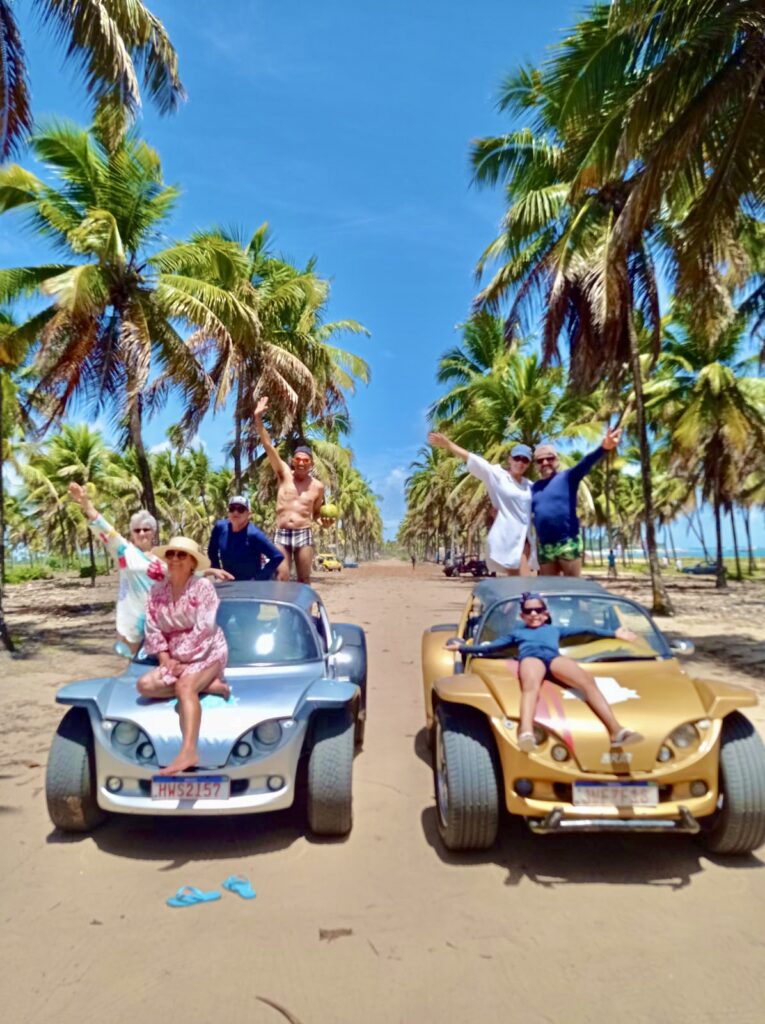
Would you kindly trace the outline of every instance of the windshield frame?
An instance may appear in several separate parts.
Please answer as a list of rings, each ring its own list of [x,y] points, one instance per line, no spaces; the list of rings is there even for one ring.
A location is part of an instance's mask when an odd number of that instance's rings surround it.
[[[326,657],[324,646],[310,615],[301,607],[293,602],[271,598],[233,596],[221,600],[218,614],[224,604],[233,603],[241,604],[246,603],[265,605],[265,604],[289,608],[301,616],[307,625],[312,636],[317,654],[313,657],[294,660],[257,661],[244,664],[236,664],[228,663],[224,671],[246,672],[248,670],[287,668],[324,662]],[[158,658],[154,655],[142,655],[143,647],[131,658],[131,662],[138,665],[150,667],[158,665]],[[329,627],[329,622],[325,612],[324,617]]]
[[[583,600],[592,600],[616,602],[628,605],[648,621],[662,648],[662,653],[656,652],[655,658],[649,660],[667,660],[675,657],[668,642],[648,611],[637,602],[629,598],[607,592],[595,592],[589,591],[576,593],[570,590],[556,592],[545,590],[540,596],[545,602],[549,599],[560,598]],[[502,598],[485,607],[473,632],[473,640],[477,645],[488,618],[497,607],[511,603],[521,601],[521,595]],[[646,660],[642,657],[636,657],[633,661]]]

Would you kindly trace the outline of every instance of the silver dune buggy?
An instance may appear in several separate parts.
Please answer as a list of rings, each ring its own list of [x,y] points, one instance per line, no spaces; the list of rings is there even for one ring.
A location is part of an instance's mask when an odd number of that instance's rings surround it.
[[[172,777],[158,776],[159,768],[170,763],[180,747],[180,729],[175,700],[148,700],[137,695],[136,682],[154,660],[139,655],[120,676],[70,683],[58,691],[56,701],[69,707],[54,737],[47,766],[46,793],[49,814],[55,826],[66,831],[89,831],[101,823],[108,813],[181,816],[255,813],[289,808],[295,800],[297,777],[305,779],[308,825],[316,835],[344,835],[352,825],[352,773],[354,750],[362,745],[366,713],[367,654],[364,630],[352,624],[330,624],[325,607],[314,590],[304,584],[237,582],[217,586],[221,602],[217,617],[229,644],[229,661],[224,675],[233,690],[230,699],[205,694],[199,742],[200,765],[195,771]]]

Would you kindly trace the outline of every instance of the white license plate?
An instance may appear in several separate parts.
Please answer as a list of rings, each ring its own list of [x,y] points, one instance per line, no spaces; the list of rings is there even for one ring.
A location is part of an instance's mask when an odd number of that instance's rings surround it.
[[[612,806],[621,807],[644,806],[656,806],[658,802],[658,784],[650,782],[585,782],[573,784],[573,804],[589,806]]]
[[[168,776],[153,776],[151,783],[151,799],[156,800],[176,799],[181,800],[225,800],[230,798],[230,779],[223,776],[178,777]]]

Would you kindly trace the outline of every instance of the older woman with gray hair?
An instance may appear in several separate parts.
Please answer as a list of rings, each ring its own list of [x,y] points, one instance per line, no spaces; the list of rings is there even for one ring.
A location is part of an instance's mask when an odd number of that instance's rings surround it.
[[[130,539],[124,537],[98,512],[84,487],[72,482],[69,486],[69,495],[80,505],[89,521],[89,527],[103,543],[120,571],[116,609],[116,627],[120,643],[127,649],[119,651],[129,656],[138,652],[143,640],[148,593],[154,582],[165,580],[167,568],[165,563],[151,552],[156,542],[157,521],[147,510],[141,510],[130,516]],[[218,579],[233,579],[231,575],[223,570],[210,569],[206,574]]]

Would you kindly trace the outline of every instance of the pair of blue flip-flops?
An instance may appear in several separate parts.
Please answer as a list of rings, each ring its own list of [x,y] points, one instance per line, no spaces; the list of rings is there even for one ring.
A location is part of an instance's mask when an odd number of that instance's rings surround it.
[[[218,901],[221,897],[221,893],[216,891],[206,892],[191,886],[182,886],[173,897],[168,898],[166,902],[168,906],[177,908]],[[253,899],[257,896],[248,879],[243,876],[232,875],[221,884],[223,888],[248,900]]]

